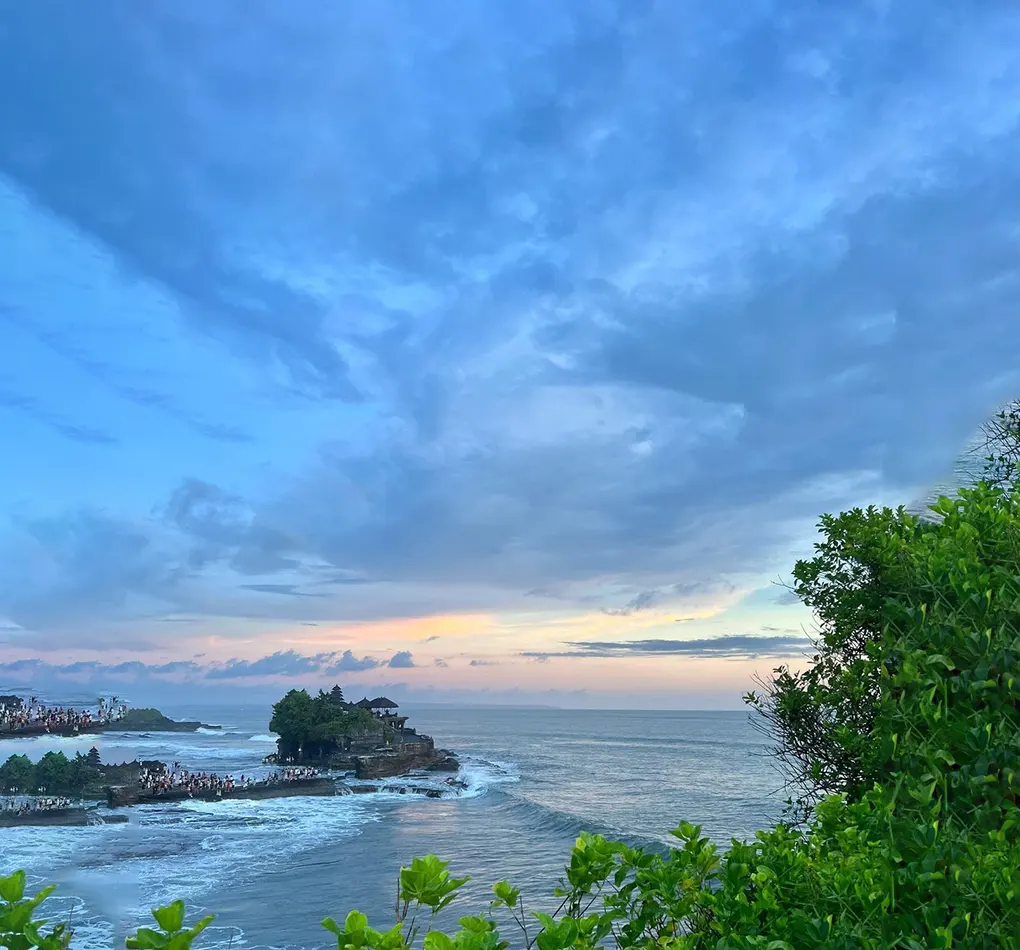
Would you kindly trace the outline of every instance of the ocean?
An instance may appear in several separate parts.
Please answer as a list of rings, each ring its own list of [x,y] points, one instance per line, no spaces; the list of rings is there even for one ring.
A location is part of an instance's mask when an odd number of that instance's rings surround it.
[[[123,936],[143,921],[149,908],[179,897],[188,904],[189,917],[212,911],[217,920],[199,943],[204,948],[328,948],[334,940],[319,925],[324,916],[342,917],[352,908],[364,910],[377,927],[392,924],[397,870],[414,856],[433,852],[450,862],[453,873],[473,879],[450,911],[458,916],[488,901],[490,884],[504,877],[522,888],[529,909],[550,909],[553,891],[576,835],[585,830],[660,847],[681,819],[704,825],[705,833],[725,845],[731,837],[748,838],[781,815],[780,779],[744,712],[646,712],[507,708],[425,707],[409,709],[411,723],[460,755],[465,790],[441,799],[385,794],[351,797],[188,803],[131,809],[129,824],[78,828],[0,828],[0,873],[24,867],[33,883],[54,882],[59,891],[47,904],[50,918],[71,919],[78,950],[123,946]],[[0,762],[16,750],[37,758],[51,748],[71,753],[97,745],[106,763],[145,758],[177,761],[194,770],[259,774],[263,757],[274,749],[266,707],[192,708],[165,708],[167,715],[221,725],[223,729],[195,734],[108,735],[81,739],[31,739],[0,742]]]

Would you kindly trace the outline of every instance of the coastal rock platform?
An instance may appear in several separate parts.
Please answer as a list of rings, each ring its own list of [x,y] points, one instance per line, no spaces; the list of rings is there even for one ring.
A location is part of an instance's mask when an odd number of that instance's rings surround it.
[[[332,796],[338,794],[336,783],[330,778],[311,778],[285,782],[261,783],[246,787],[239,787],[224,791],[192,792],[183,789],[157,793],[149,792],[137,786],[111,786],[106,789],[108,806],[112,808],[136,805],[193,800],[208,801],[235,800],[259,800],[303,796]]]
[[[94,808],[68,808],[64,809],[37,809],[22,813],[0,813],[0,828],[75,826],[85,826],[101,824],[119,824],[127,821],[127,816],[107,815],[99,816]]]

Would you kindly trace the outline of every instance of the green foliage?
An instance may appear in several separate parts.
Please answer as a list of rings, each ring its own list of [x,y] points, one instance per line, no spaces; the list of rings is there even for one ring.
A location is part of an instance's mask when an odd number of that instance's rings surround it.
[[[900,510],[870,508],[823,516],[819,526],[823,536],[812,559],[798,561],[793,570],[795,594],[815,613],[818,626],[813,663],[804,671],[792,671],[786,666],[777,667],[771,680],[759,683],[763,688],[744,697],[758,716],[756,723],[773,742],[773,752],[796,794],[796,802],[807,814],[812,804],[828,794],[847,794],[855,798],[875,782],[882,766],[870,737],[878,711],[882,666],[891,660],[875,651],[887,622],[887,601],[893,592],[902,597],[915,595],[924,584],[916,563],[919,541],[934,526]]]
[[[46,921],[34,918],[35,912],[55,888],[49,885],[30,898],[25,897],[26,876],[23,871],[18,871],[8,877],[0,879],[0,947],[14,950],[67,950],[72,936],[71,932],[63,923],[48,927]],[[126,939],[127,950],[190,950],[194,941],[210,924],[214,917],[207,916],[190,927],[185,927],[185,908],[183,902],[177,901],[165,907],[155,909],[151,912],[158,929],[139,928],[134,936]]]
[[[185,905],[180,901],[176,901],[169,905],[151,910],[151,913],[159,929],[139,928],[134,936],[126,939],[126,950],[190,950],[195,939],[207,928],[214,918],[210,915],[203,918],[189,928],[185,928]]]
[[[175,723],[156,708],[131,708],[118,721],[118,727],[127,730],[137,730],[160,729],[165,728],[168,724],[172,726]],[[116,696],[110,703],[111,709],[116,701]]]
[[[528,913],[520,889],[501,880],[485,913],[460,918],[457,927],[436,928],[465,883],[435,856],[416,859],[400,873],[394,925],[375,930],[365,915],[352,910],[341,927],[332,917],[322,922],[342,950],[405,950],[420,943],[422,950],[507,950],[500,926],[514,928],[526,950],[594,950],[601,947],[696,950],[1016,950],[1020,943],[1020,493],[984,484],[934,506],[938,521],[923,523],[900,512],[861,510],[822,522],[826,535],[815,560],[798,566],[797,577],[824,625],[815,676],[791,674],[813,743],[828,743],[839,756],[823,760],[817,773],[824,781],[845,782],[839,794],[818,798],[808,821],[796,827],[784,823],[722,851],[690,823],[674,830],[675,845],[661,854],[584,833],[577,839],[556,895],[560,903],[552,913]],[[0,947],[41,947],[41,930],[28,930],[31,911],[11,918],[23,897],[23,876],[2,881]],[[132,939],[129,950],[185,950],[186,944]],[[847,703],[867,703],[866,715],[850,718]],[[181,914],[156,921],[183,927]],[[294,709],[310,709],[308,696],[293,702]]]
[[[25,897],[26,876],[23,871],[18,871],[8,877],[0,879],[0,946],[13,950],[30,950],[34,948],[41,950],[66,950],[71,935],[62,924],[46,929],[46,921],[33,918],[36,910],[55,888],[51,886],[46,887],[30,898]]]
[[[279,735],[278,748],[284,758],[293,760],[318,759],[340,749],[347,740],[375,734],[381,735],[386,728],[368,712],[343,702],[341,694],[320,692],[313,698],[304,690],[291,690],[274,705],[270,728]]]
[[[63,752],[48,752],[36,764],[23,755],[12,755],[0,768],[0,792],[11,790],[23,793],[42,793],[56,795],[79,795],[100,778],[100,771],[90,763],[89,758],[78,753],[73,759],[68,759]]]
[[[1004,407],[982,426],[984,462],[982,479],[986,482],[995,486],[1007,489],[1017,478],[1020,461],[1020,400],[1013,400]]]
[[[0,768],[0,792],[5,793],[11,790],[22,793],[35,791],[36,785],[36,772],[35,765],[26,755],[11,755]]]

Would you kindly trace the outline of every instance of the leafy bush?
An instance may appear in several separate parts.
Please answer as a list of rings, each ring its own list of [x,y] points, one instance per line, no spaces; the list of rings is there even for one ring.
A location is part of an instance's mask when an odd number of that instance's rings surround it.
[[[323,922],[340,949],[505,950],[511,931],[516,945],[543,950],[590,950],[604,946],[690,950],[1016,950],[1020,945],[1020,697],[1020,494],[984,484],[935,505],[936,521],[923,523],[900,512],[860,511],[822,522],[826,535],[814,561],[798,565],[798,580],[822,618],[823,634],[814,670],[780,681],[773,711],[784,730],[801,722],[781,702],[801,703],[808,740],[835,753],[815,767],[813,750],[786,748],[805,778],[843,784],[838,794],[819,798],[802,825],[781,824],[723,852],[687,822],[673,832],[676,845],[662,855],[584,833],[576,842],[557,893],[561,903],[553,914],[528,913],[521,890],[504,881],[494,885],[492,904],[449,931],[434,929],[466,880],[452,877],[447,863],[430,855],[401,870],[395,923],[376,930],[359,911]],[[16,928],[0,947],[42,947],[18,906],[0,904],[0,927]],[[128,943],[139,950],[185,949],[182,909],[166,942]]]
[[[25,897],[26,876],[22,870],[0,879],[0,946],[14,950],[67,950],[72,936],[71,932],[63,923],[48,927],[46,920],[34,919],[35,911],[54,890],[53,886],[45,887],[32,897]],[[177,901],[165,907],[155,909],[151,912],[158,929],[140,928],[126,942],[127,950],[190,950],[194,940],[214,919],[209,915],[190,928],[184,927],[185,905]]]
[[[0,768],[0,794],[11,792],[30,793],[43,793],[55,795],[79,795],[90,785],[95,783],[101,774],[88,758],[79,753],[69,760],[63,752],[48,752],[35,764],[25,755],[12,755]]]

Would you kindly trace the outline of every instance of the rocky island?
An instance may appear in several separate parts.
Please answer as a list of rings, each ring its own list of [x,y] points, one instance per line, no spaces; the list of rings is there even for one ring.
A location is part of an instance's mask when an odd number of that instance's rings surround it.
[[[400,714],[397,704],[385,697],[348,703],[344,698],[342,689],[337,685],[328,693],[321,691],[313,698],[306,690],[292,690],[274,705],[270,728],[279,736],[276,754],[268,759],[271,763],[305,765],[339,771],[353,772],[358,779],[374,780],[405,775],[418,770],[456,772],[460,764],[451,752],[436,748],[433,738],[407,726],[407,716]]]
[[[124,714],[114,722],[110,723],[106,728],[111,731],[134,732],[195,732],[200,729],[217,730],[221,727],[196,721],[181,721],[170,719],[154,708],[126,709]]]

